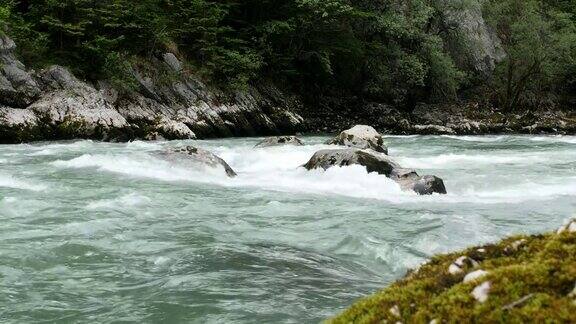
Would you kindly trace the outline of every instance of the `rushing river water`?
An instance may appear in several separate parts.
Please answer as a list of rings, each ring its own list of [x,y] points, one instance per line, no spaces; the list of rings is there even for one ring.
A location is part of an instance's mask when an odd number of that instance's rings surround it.
[[[116,144],[85,141],[0,146],[0,323],[67,322],[121,322],[208,323],[317,322],[344,309],[355,300],[384,286],[436,253],[456,250],[470,245],[494,241],[510,234],[549,231],[576,212],[576,137],[497,136],[473,137],[408,136],[387,138],[391,155],[404,166],[416,168],[421,174],[434,174],[444,179],[449,195],[426,197],[400,191],[396,183],[358,167],[336,168],[325,171],[307,171],[299,167],[317,150],[325,147],[325,137],[306,137],[307,146],[253,149],[258,139],[238,139]],[[191,143],[211,150],[226,160],[240,175],[234,179],[226,178],[222,170],[189,170],[155,158],[155,151]]]

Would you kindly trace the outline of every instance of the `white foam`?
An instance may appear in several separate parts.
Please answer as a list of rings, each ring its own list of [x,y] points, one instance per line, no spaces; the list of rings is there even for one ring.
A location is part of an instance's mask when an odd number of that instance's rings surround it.
[[[151,202],[151,199],[145,196],[134,193],[130,193],[119,197],[118,198],[101,200],[89,203],[86,208],[90,210],[103,209],[108,209],[118,207],[133,207],[147,204],[147,203]]]
[[[507,138],[506,136],[465,136],[445,135],[441,135],[440,137],[469,142],[497,142]]]
[[[337,167],[331,168],[325,171],[320,169],[309,171],[300,166],[304,165],[316,151],[328,148],[341,148],[336,146],[322,145],[311,145],[302,147],[286,146],[255,149],[248,147],[233,148],[219,147],[213,150],[223,158],[239,173],[238,177],[226,185],[230,186],[255,187],[264,189],[288,192],[346,196],[357,198],[381,199],[395,202],[399,202],[414,196],[410,193],[402,192],[397,184],[384,176],[374,173],[368,174],[365,168],[361,166]]]
[[[32,181],[15,178],[14,176],[7,174],[0,173],[0,187],[4,187],[8,188],[33,191],[41,191],[46,190],[47,186],[38,182],[34,183]]]
[[[228,178],[222,168],[207,168],[191,169],[172,164],[149,155],[138,156],[94,155],[87,154],[67,161],[60,160],[51,163],[56,167],[77,169],[90,168],[95,168],[100,171],[111,172],[136,177],[151,178],[163,181],[178,181],[206,183],[230,187],[255,187],[270,190],[301,193],[330,194],[361,198],[383,199],[393,201],[398,201],[415,196],[415,194],[402,192],[397,184],[384,176],[373,173],[369,175],[363,166],[337,167],[326,170],[316,170],[308,171],[299,166],[307,161],[317,148],[309,147],[302,150],[297,150],[286,148],[256,150],[224,151],[218,148],[214,151],[222,151],[222,155],[239,174],[236,178]]]
[[[47,143],[30,145],[26,150],[31,152],[24,154],[27,156],[44,156],[57,155],[61,153],[79,151],[84,151],[90,148],[93,148],[96,143],[90,140],[82,140],[78,141],[59,143]]]
[[[129,142],[125,144],[126,147],[130,149],[138,149],[151,150],[155,150],[161,147],[161,142],[146,142],[137,140],[135,141]]]
[[[55,155],[59,152],[56,149],[48,148],[37,151],[25,155],[30,156],[44,156]]]
[[[576,144],[576,136],[560,135],[554,135],[550,136],[541,136],[529,137],[530,141],[543,142],[556,142],[572,144]]]
[[[481,166],[499,164],[527,164],[546,161],[547,159],[544,155],[530,154],[502,155],[452,154],[442,154],[437,156],[417,157],[397,157],[397,161],[405,167],[427,169],[444,169],[456,167],[460,167]]]
[[[544,181],[525,179],[520,175],[511,183],[504,179],[493,178],[493,185],[485,186],[486,178],[465,182],[467,187],[457,187],[463,181],[451,181],[449,175],[458,169],[475,168],[484,170],[494,164],[506,164],[527,166],[543,162],[550,163],[547,159],[557,162],[563,159],[567,161],[571,158],[570,154],[556,155],[545,152],[518,152],[512,155],[497,155],[492,152],[484,154],[445,154],[418,158],[414,157],[395,157],[402,166],[414,168],[422,174],[424,169],[450,170],[446,172],[437,172],[444,178],[448,191],[448,195],[418,196],[411,192],[402,192],[396,183],[382,175],[370,174],[361,166],[335,167],[328,170],[316,170],[308,171],[300,167],[318,150],[336,147],[327,145],[287,146],[255,149],[250,142],[233,143],[227,146],[214,146],[222,142],[196,142],[212,151],[227,161],[238,174],[236,178],[228,178],[222,168],[193,168],[175,164],[157,158],[146,150],[160,150],[164,145],[133,142],[120,154],[86,154],[70,160],[60,160],[52,163],[55,167],[77,169],[95,169],[99,172],[115,173],[126,176],[153,179],[162,181],[204,183],[228,187],[250,187],[276,191],[311,194],[332,195],[384,200],[395,203],[417,202],[422,203],[460,203],[465,202],[489,204],[510,203],[540,200],[547,200],[566,195],[576,196],[576,178],[566,177],[559,178],[549,177]]]
[[[111,172],[135,177],[152,178],[167,181],[185,181],[208,182],[212,179],[218,177],[224,178],[225,174],[220,169],[212,168],[203,168],[191,169],[171,164],[167,161],[161,160],[148,155],[139,155],[133,154],[129,156],[125,155],[112,155],[86,154],[70,160],[59,160],[52,162],[52,165],[62,168],[82,169],[83,168],[95,168],[101,171]]]

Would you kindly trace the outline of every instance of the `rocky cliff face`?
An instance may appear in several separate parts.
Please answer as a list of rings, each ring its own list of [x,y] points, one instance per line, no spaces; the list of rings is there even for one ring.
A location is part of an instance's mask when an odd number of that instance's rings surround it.
[[[440,27],[443,32],[444,38],[447,43],[448,49],[456,63],[462,68],[474,71],[483,76],[490,76],[497,63],[505,59],[506,54],[496,33],[486,22],[483,16],[482,9],[482,0],[437,0],[437,5],[442,17]]]
[[[294,112],[300,105],[298,101],[288,97],[271,85],[255,87],[233,93],[226,93],[208,86],[201,81],[183,71],[182,64],[175,55],[168,53],[161,58],[155,59],[153,71],[133,71],[139,89],[122,94],[105,82],[98,82],[94,85],[80,80],[63,67],[54,66],[38,72],[28,70],[14,55],[16,44],[6,36],[0,36],[0,143],[13,143],[26,141],[77,138],[90,138],[102,140],[127,140],[137,138],[154,139],[158,138],[181,139],[232,136],[268,135],[295,132],[300,128],[303,119]],[[160,82],[155,77],[158,73],[169,74],[170,78]]]

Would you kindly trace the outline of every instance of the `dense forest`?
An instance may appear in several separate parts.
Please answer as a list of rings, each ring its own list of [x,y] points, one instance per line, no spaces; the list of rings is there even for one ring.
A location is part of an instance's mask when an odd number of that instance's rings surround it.
[[[188,71],[224,87],[241,88],[256,80],[270,80],[303,96],[345,96],[410,108],[415,102],[449,102],[463,97],[482,96],[504,111],[544,105],[555,107],[569,103],[576,90],[576,2],[571,0],[376,0],[98,0],[0,0],[0,25],[18,44],[20,57],[27,65],[39,68],[51,64],[67,65],[78,75],[89,80],[106,79],[125,88],[131,86],[129,69],[162,52],[170,51],[185,59]],[[483,15],[500,40],[505,55],[489,75],[480,73],[459,61],[459,55],[476,44],[467,44],[464,38],[454,47],[455,31],[444,23],[443,15],[449,10],[456,11],[480,4]]]

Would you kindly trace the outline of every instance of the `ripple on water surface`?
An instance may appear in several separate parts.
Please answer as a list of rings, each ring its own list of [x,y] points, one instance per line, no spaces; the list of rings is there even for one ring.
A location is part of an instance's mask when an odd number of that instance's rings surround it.
[[[444,178],[449,195],[423,197],[401,191],[394,182],[356,167],[309,171],[299,168],[315,151],[327,147],[325,137],[306,137],[307,146],[253,149],[258,138],[203,141],[139,142],[120,144],[81,141],[2,146],[0,153],[0,256],[1,322],[183,322],[316,322],[337,312],[358,298],[382,287],[432,255],[490,241],[512,233],[531,233],[549,230],[574,213],[576,201],[576,136],[389,136],[390,154],[404,166]],[[156,153],[166,148],[189,144],[205,147],[224,157],[240,176],[228,179],[221,170],[210,169],[196,170],[157,159]]]

